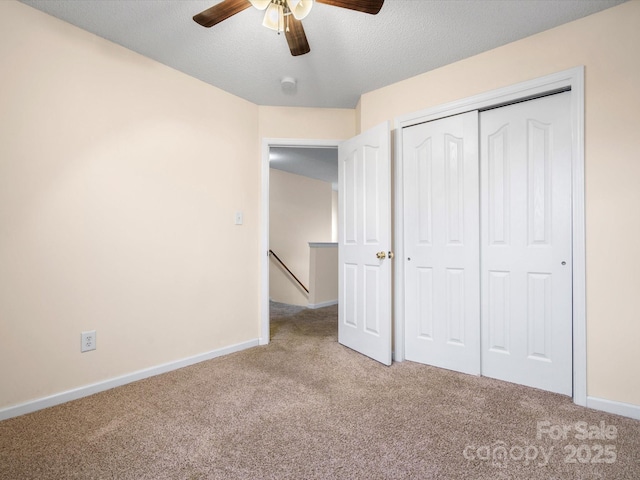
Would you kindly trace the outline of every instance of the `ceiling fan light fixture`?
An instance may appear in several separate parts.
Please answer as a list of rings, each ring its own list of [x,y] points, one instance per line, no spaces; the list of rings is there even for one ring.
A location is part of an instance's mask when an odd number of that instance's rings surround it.
[[[271,2],[271,0],[249,0],[252,5],[259,10],[265,10]]]
[[[265,13],[262,25],[275,31],[279,34],[284,32],[292,57],[304,55],[310,52],[310,47],[301,20],[308,16],[315,0],[219,0],[216,4],[194,16],[192,20],[204,27],[211,27],[253,6]],[[385,0],[316,0],[320,3],[375,15],[379,12]]]
[[[293,15],[297,20],[301,20],[305,18],[309,13],[313,5],[313,0],[286,0],[289,9]]]
[[[284,31],[284,8],[282,4],[271,3],[266,10],[262,25],[266,27],[273,30],[280,32]]]

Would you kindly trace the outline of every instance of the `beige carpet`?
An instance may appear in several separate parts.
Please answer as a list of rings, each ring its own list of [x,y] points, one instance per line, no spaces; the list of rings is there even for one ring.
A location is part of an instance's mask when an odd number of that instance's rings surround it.
[[[407,362],[385,367],[336,343],[336,307],[299,311],[276,305],[272,317],[272,344],[223,357],[18,418],[0,422],[0,479],[378,479],[640,479],[640,422],[575,406],[569,398],[486,378],[479,378]],[[605,438],[575,438],[585,426],[596,436],[603,425]],[[566,429],[566,440],[559,434]]]

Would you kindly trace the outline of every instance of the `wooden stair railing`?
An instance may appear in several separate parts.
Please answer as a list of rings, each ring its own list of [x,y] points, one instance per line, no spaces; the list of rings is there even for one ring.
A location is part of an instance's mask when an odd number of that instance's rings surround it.
[[[269,254],[273,256],[282,266],[305,291],[308,295],[309,294],[309,290],[295,275],[277,255],[272,251],[274,250],[269,249]]]

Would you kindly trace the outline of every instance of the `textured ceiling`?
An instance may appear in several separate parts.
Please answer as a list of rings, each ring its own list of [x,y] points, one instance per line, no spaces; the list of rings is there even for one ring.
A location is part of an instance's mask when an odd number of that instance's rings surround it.
[[[259,105],[354,108],[362,94],[616,5],[625,0],[387,0],[378,15],[374,16],[317,3],[303,23],[311,48],[310,54],[297,57],[290,56],[285,37],[261,26],[263,12],[250,8],[209,29],[199,26],[191,17],[214,4],[219,0],[21,0],[22,2]],[[293,77],[298,81],[296,94],[283,94],[279,83],[283,77]]]
[[[318,148],[296,147],[270,147],[270,167],[291,173],[304,176],[331,183],[333,190],[338,190],[338,152],[337,148]]]

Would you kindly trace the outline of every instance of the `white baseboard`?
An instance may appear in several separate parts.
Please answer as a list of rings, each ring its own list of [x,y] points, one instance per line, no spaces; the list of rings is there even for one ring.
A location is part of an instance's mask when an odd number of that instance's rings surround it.
[[[620,402],[594,397],[588,396],[586,406],[590,408],[635,419],[640,420],[640,406],[638,405],[631,404]]]
[[[15,417],[98,393],[113,388],[178,369],[204,361],[236,352],[253,347],[258,346],[260,340],[255,339],[248,341],[215,350],[175,361],[148,368],[103,381],[59,393],[6,408],[0,409],[0,421]]]
[[[308,304],[308,308],[311,309],[316,309],[328,306],[330,306],[338,304],[338,299],[334,300],[319,303],[315,304]]]

